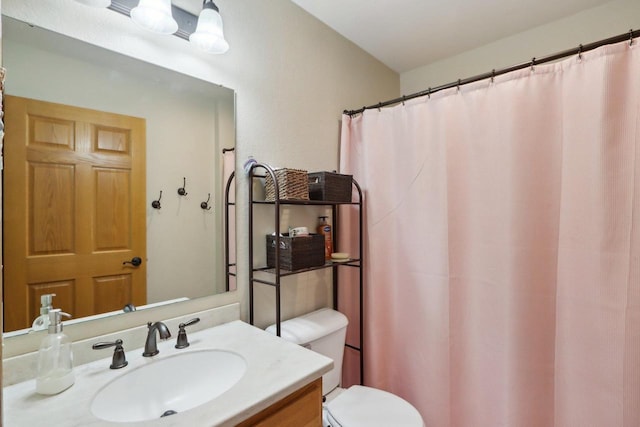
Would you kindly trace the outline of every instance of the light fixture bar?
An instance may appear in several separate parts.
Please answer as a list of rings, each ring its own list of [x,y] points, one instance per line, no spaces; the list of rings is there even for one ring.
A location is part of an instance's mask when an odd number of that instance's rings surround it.
[[[178,31],[172,35],[179,37],[188,41],[190,36],[196,29],[198,17],[172,4],[172,14],[178,25]],[[112,0],[108,9],[122,14],[129,17],[131,9],[132,9],[138,5],[139,0]]]

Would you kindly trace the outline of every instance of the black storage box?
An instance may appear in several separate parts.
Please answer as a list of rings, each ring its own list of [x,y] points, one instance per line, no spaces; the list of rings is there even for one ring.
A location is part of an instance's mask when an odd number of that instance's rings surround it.
[[[307,236],[302,236],[290,237],[287,232],[280,237],[280,268],[292,271],[317,266],[321,266],[325,264],[325,259],[324,236],[319,234],[310,234]],[[266,235],[267,253],[267,267],[275,267],[275,253],[276,235]]]
[[[309,199],[314,200],[336,202],[352,202],[352,175],[347,175],[324,171],[322,172],[314,172],[308,174],[309,180]]]

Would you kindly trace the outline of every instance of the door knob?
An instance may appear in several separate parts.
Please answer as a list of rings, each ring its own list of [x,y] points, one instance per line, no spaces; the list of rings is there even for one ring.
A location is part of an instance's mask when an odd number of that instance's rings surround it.
[[[124,260],[123,265],[128,264],[130,264],[136,267],[142,264],[142,259],[139,257],[134,257],[129,261],[125,261]]]

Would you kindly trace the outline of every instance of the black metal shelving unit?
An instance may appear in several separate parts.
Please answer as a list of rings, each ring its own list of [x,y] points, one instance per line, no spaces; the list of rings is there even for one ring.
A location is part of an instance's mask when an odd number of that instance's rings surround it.
[[[230,208],[235,206],[235,201],[230,201],[231,190],[231,186],[235,178],[235,172],[232,172],[229,177],[226,184],[225,189],[224,203],[225,207],[224,215],[225,237],[224,251],[225,261],[224,263],[225,267],[225,289],[228,293],[230,290],[230,277],[236,277],[236,263],[232,263],[231,261],[229,245],[230,239],[230,229],[229,225],[230,215]]]
[[[359,272],[359,346],[346,345],[359,353],[360,371],[360,383],[364,382],[364,365],[363,320],[364,316],[363,293],[364,289],[363,262],[363,211],[362,190],[356,181],[352,179],[352,185],[356,190],[357,200],[350,202],[339,202],[308,200],[280,200],[280,190],[274,170],[268,164],[254,163],[248,172],[249,176],[249,189],[248,193],[249,209],[248,257],[249,265],[249,323],[254,325],[254,287],[256,283],[273,287],[275,291],[275,303],[276,309],[275,318],[277,336],[281,336],[281,281],[283,277],[329,268],[333,270],[332,278],[333,282],[333,309],[338,309],[339,288],[338,269],[343,268],[357,268]],[[280,234],[281,206],[321,206],[330,207],[332,212],[332,240],[334,244],[334,251],[338,252],[338,239],[340,227],[339,209],[340,205],[350,205],[358,207],[358,258],[350,259],[346,262],[327,262],[321,266],[289,271],[280,268]],[[276,235],[275,254],[275,267],[255,266],[254,259],[254,232],[253,228],[254,207],[258,205],[268,205],[273,206],[274,214],[274,230]],[[275,201],[254,200],[253,184],[255,179],[263,180],[269,174],[275,185]],[[226,284],[228,289],[230,276],[235,276],[235,272],[231,271],[235,264],[229,264],[229,254],[225,253]],[[234,204],[228,202],[228,196],[225,196],[226,216],[229,216],[229,206]],[[234,176],[231,176],[226,188],[227,194]],[[227,240],[225,247],[228,247],[228,230],[224,233]],[[262,277],[256,277],[257,272]]]

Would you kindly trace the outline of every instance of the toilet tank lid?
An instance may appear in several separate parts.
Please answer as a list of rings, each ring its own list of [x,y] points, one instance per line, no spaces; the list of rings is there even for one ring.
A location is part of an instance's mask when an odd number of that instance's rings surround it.
[[[324,308],[299,317],[287,320],[281,323],[281,337],[288,341],[302,345],[306,344],[344,328],[348,325],[348,319],[344,314],[329,308]],[[265,329],[271,333],[276,335],[276,325],[274,324]]]

